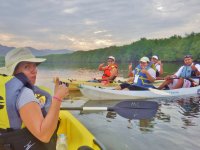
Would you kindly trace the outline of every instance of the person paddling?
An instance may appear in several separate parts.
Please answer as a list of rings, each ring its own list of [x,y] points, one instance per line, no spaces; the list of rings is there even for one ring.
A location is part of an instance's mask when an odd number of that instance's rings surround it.
[[[100,64],[98,68],[100,72],[101,71],[103,71],[104,72],[102,76],[101,83],[105,85],[110,83],[113,82],[118,75],[118,66],[115,62],[115,57],[111,56],[110,55],[107,59],[107,66],[104,66],[104,63]]]
[[[35,85],[37,74],[37,66],[41,63],[47,59],[41,58],[37,58],[33,56],[30,50],[26,48],[16,48],[6,54],[5,59],[5,67],[0,68],[0,87],[0,97],[1,101],[0,106],[0,150],[13,150],[11,149],[20,150],[24,149],[39,150],[56,150],[56,137],[57,139],[56,131],[58,123],[59,117],[59,112],[61,104],[63,98],[68,95],[68,88],[63,84],[59,86],[59,79],[57,78],[53,97],[48,93],[36,86]],[[43,99],[41,100],[41,96]]]
[[[184,88],[188,88],[195,85],[192,84],[199,84],[199,79],[195,82],[196,79],[189,79],[192,77],[200,76],[200,65],[193,62],[192,55],[187,55],[185,56],[184,57],[184,65],[179,68],[177,72],[173,75],[169,75],[165,77],[165,81],[158,87],[158,89],[162,89],[164,88],[169,89],[173,89]]]
[[[114,89],[119,90],[123,89],[134,90],[143,90],[149,88],[154,88],[153,84],[151,84],[155,81],[156,75],[156,71],[152,68],[149,65],[150,61],[148,57],[142,57],[139,62],[140,62],[138,66],[133,70],[132,69],[132,64],[129,65],[129,76],[134,77],[132,78],[133,82],[132,84],[127,83],[123,83],[119,86]]]

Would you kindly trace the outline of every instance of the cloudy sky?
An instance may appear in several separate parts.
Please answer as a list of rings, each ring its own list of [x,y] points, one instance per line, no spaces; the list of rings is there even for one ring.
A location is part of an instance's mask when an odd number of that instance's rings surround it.
[[[39,49],[44,49],[48,48],[53,49],[88,50],[116,45],[122,45],[131,43],[138,40],[143,37],[150,38],[163,38],[171,36],[175,34],[180,35],[185,35],[185,33],[200,32],[200,0],[0,0],[0,44],[8,46],[22,47],[23,46],[30,46]]]

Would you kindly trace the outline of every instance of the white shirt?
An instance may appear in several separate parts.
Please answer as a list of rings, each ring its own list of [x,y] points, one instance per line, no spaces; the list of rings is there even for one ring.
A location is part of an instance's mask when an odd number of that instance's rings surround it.
[[[182,72],[182,70],[184,66],[181,66],[178,71],[173,75],[176,75],[177,77],[181,77],[180,76]],[[199,64],[195,64],[195,68],[196,67],[199,72],[200,70],[200,65]],[[192,64],[193,66],[193,63]]]
[[[156,71],[154,69],[150,68],[149,67],[148,72],[155,80],[156,76]]]
[[[20,95],[18,96],[16,105],[18,110],[23,106],[28,103],[31,102],[35,102],[39,104],[40,104],[39,100],[36,98],[32,90],[26,87],[24,87],[21,91]]]
[[[161,67],[157,62],[155,65],[157,71],[160,72]]]

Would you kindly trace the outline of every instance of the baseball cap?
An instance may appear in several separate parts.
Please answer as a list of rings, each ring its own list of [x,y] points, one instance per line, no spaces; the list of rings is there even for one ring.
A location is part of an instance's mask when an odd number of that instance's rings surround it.
[[[115,62],[115,57],[113,56],[109,56],[108,59],[113,59]]]
[[[150,62],[149,58],[147,57],[142,57],[140,60],[140,62]]]
[[[154,58],[158,60],[158,56],[154,55],[154,56],[151,57]]]

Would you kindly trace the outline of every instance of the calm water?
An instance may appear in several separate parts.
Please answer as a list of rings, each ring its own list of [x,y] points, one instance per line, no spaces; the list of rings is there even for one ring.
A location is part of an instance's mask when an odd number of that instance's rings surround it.
[[[77,111],[72,111],[73,114],[96,136],[98,140],[102,142],[108,150],[178,150],[200,150],[200,125],[199,98],[189,98],[176,100],[171,99],[167,102],[165,101],[161,102],[159,108],[155,117],[151,119],[145,120],[128,120],[114,113],[111,114],[111,115],[106,112],[87,112],[81,113]],[[60,65],[56,64],[52,65],[47,64],[39,67],[38,78],[37,83],[40,85],[44,85],[49,87],[53,90],[53,86],[52,77],[58,76],[63,79],[90,79],[96,77],[100,77],[101,73],[96,70],[97,64],[87,65],[82,66],[78,64],[74,65]],[[105,102],[95,102],[91,101],[85,102],[86,98],[79,95],[79,100],[73,100],[77,98],[71,97],[69,99],[74,99],[63,103],[64,106],[108,106],[112,106],[117,103],[113,101]],[[175,72],[180,64],[164,64],[165,74],[169,74]],[[122,64],[124,65],[120,65],[120,77],[126,77],[127,71],[127,64]]]

